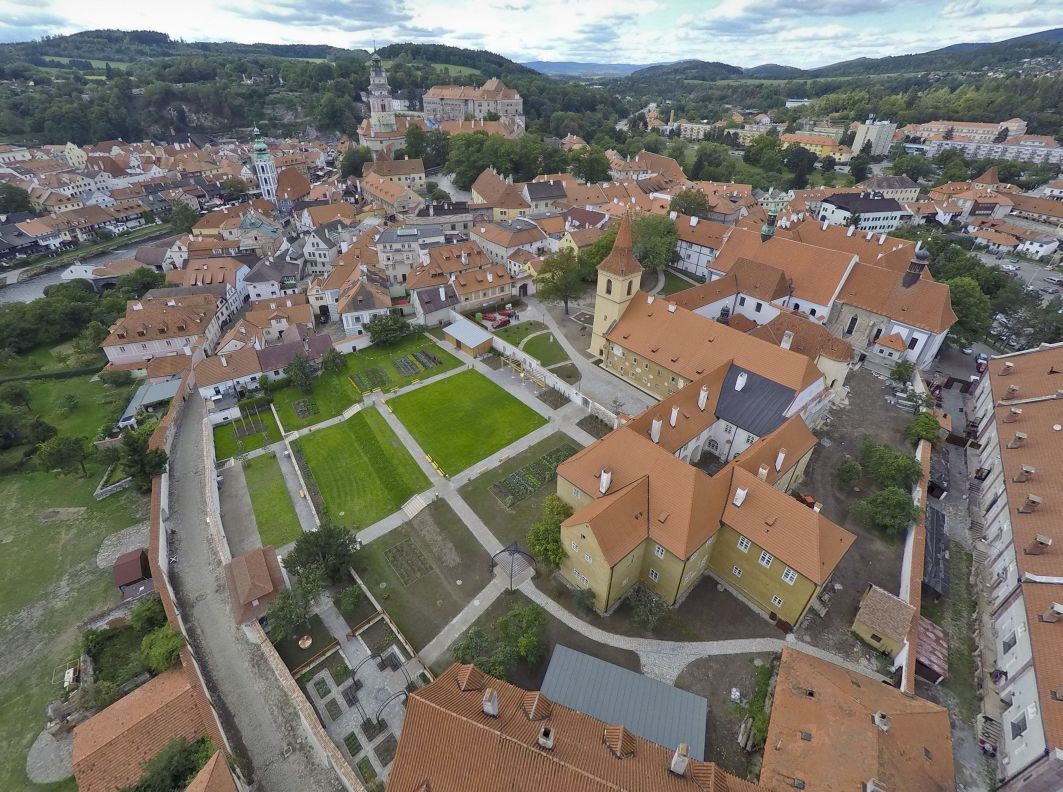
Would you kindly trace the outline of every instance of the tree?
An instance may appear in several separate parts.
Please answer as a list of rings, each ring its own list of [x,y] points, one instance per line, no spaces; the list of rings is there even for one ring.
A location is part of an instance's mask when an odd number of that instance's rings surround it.
[[[934,171],[933,166],[924,156],[903,154],[893,159],[891,170],[894,175],[904,175],[917,182],[931,177]]]
[[[29,406],[31,395],[28,387],[23,381],[12,381],[0,385],[0,401],[10,405],[19,406]]]
[[[373,160],[371,151],[365,146],[357,147],[351,146],[343,155],[340,162],[340,176],[345,179],[352,176],[357,177],[361,177],[363,172],[364,164]]]
[[[145,635],[141,642],[140,653],[145,664],[156,676],[177,665],[180,660],[180,652],[184,645],[183,637],[168,624],[164,624]]]
[[[169,792],[186,789],[217,749],[208,737],[204,736],[192,742],[187,742],[180,738],[176,738],[163,747],[158,753],[144,764],[144,772],[135,785],[124,788],[119,792]]]
[[[764,134],[755,138],[750,144],[744,153],[742,158],[745,163],[758,167],[765,171],[772,172],[780,172],[783,166],[783,145],[777,135]]]
[[[225,197],[229,199],[235,198],[244,195],[249,191],[250,187],[242,178],[234,176],[229,176],[221,182],[221,188]]]
[[[901,535],[918,518],[920,510],[915,504],[909,492],[897,487],[888,487],[851,506],[851,512],[858,521],[867,528],[880,530],[890,536]]]
[[[151,595],[137,601],[130,613],[130,626],[138,633],[144,634],[161,626],[167,622],[166,614],[159,595]]]
[[[28,192],[20,187],[4,182],[0,182],[0,214],[6,214],[18,212],[32,212],[33,208],[29,196]]]
[[[55,436],[37,446],[36,456],[41,465],[47,470],[60,470],[65,472],[75,466],[80,466],[82,475],[86,475],[85,460],[87,456],[85,441],[80,437],[67,437]]]
[[[896,487],[909,489],[922,478],[922,468],[919,462],[907,453],[898,451],[886,444],[874,442],[867,437],[860,442],[859,451],[863,466],[875,483],[882,487]]]
[[[1003,126],[994,137],[994,143],[1000,143],[1004,142],[1008,138],[1010,134],[1010,130],[1007,126]]]
[[[829,154],[821,159],[821,171],[824,173],[829,173],[834,172],[837,164],[837,159]]]
[[[644,214],[635,218],[631,225],[633,244],[632,252],[641,264],[648,269],[662,269],[678,260],[677,244],[678,236],[676,225],[668,217],[654,214]]]
[[[543,635],[546,620],[544,611],[537,605],[532,604],[526,606],[514,605],[501,617],[495,621],[492,631],[488,632],[479,627],[472,627],[453,645],[452,654],[454,660],[460,663],[473,663],[483,671],[498,678],[507,679],[519,662],[532,666],[540,661],[545,650]]]
[[[839,482],[845,486],[852,486],[859,481],[863,474],[863,469],[859,462],[851,457],[847,456],[844,460],[838,464],[835,470],[835,474]]]
[[[410,333],[410,327],[401,317],[389,314],[383,314],[374,317],[363,326],[373,343],[382,346],[390,346],[396,344]]]
[[[131,299],[140,299],[148,290],[164,287],[167,283],[164,275],[150,267],[142,266],[118,278],[116,285],[117,289],[125,294]]]
[[[297,636],[301,628],[308,629],[312,603],[311,599],[300,586],[282,590],[268,607],[267,612],[270,637],[275,641]]]
[[[598,183],[609,178],[609,161],[603,152],[591,146],[578,148],[570,153],[570,172],[579,180],[586,183]]]
[[[285,566],[298,577],[318,572],[331,584],[338,584],[346,575],[354,554],[354,539],[350,531],[344,527],[325,519],[318,530],[301,534],[292,549],[285,558]]]
[[[285,377],[299,390],[305,394],[310,394],[313,390],[315,374],[311,361],[304,353],[297,353],[283,369]]]
[[[170,203],[171,210],[169,216],[169,222],[176,232],[184,234],[189,233],[194,225],[198,222],[199,216],[195,209],[182,201],[174,199]]]
[[[670,206],[670,211],[693,217],[706,217],[709,211],[709,205],[707,197],[702,191],[692,188],[686,188],[673,197]]]
[[[855,156],[850,159],[850,173],[855,182],[859,183],[867,179],[870,169],[870,157],[862,153]]]
[[[565,248],[546,258],[535,281],[537,295],[541,300],[563,302],[565,314],[569,315],[569,302],[580,296],[587,287],[576,254],[570,249]]]
[[[783,164],[794,173],[790,185],[797,189],[803,189],[807,184],[809,174],[813,171],[818,156],[811,151],[799,145],[789,147],[786,151]]]
[[[914,364],[907,360],[900,360],[893,368],[890,373],[891,380],[900,383],[906,383],[910,382],[915,370]]]
[[[957,320],[949,332],[958,340],[967,342],[984,338],[990,329],[993,314],[989,299],[975,280],[969,277],[959,277],[947,281],[953,310],[957,317]]]
[[[630,595],[630,600],[632,607],[632,617],[633,621],[648,630],[652,631],[668,609],[665,603],[654,593],[647,588],[643,583],[639,582],[633,588]]]
[[[920,440],[925,440],[931,443],[936,443],[940,438],[941,427],[936,417],[930,412],[922,412],[914,418],[905,429],[905,434],[909,441],[916,445]]]
[[[321,365],[323,370],[330,373],[338,373],[346,368],[346,358],[334,348],[329,348],[324,354],[321,361]]]
[[[561,523],[572,514],[572,509],[556,495],[550,495],[544,503],[542,519],[530,528],[528,534],[528,545],[532,555],[542,565],[553,568],[559,567],[564,557],[564,552],[561,542]]]
[[[160,448],[153,449],[149,447],[151,428],[145,427],[134,430],[126,430],[122,436],[120,460],[123,471],[132,478],[133,484],[142,492],[150,491],[152,478],[165,470],[168,458],[166,451]]]

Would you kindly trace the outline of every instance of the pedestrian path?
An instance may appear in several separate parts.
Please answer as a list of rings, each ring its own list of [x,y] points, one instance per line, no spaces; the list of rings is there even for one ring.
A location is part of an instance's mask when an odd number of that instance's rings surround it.
[[[482,589],[480,593],[457,614],[418,654],[424,665],[429,666],[437,661],[456,639],[466,631],[493,603],[506,588],[506,584],[497,576]]]

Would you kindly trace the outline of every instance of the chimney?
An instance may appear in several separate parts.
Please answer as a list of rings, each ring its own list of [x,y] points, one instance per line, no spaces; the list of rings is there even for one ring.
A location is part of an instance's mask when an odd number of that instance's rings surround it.
[[[782,339],[780,343],[781,348],[785,350],[790,350],[794,336],[793,332],[788,330],[784,332]]]
[[[219,355],[219,358],[223,367],[227,367],[228,366],[227,357],[224,355]]]
[[[888,717],[885,713],[878,711],[873,714],[872,717],[874,723],[882,732],[888,732],[890,725],[890,721]]]
[[[1030,480],[1036,472],[1036,468],[1025,464],[1020,466],[1020,471],[1013,477],[1013,481],[1017,483],[1022,483]]]
[[[698,406],[699,410],[703,411],[706,409],[708,394],[709,396],[709,390],[707,386],[702,386],[699,392],[698,401]]]
[[[698,225],[699,219],[697,216],[694,216],[689,218],[689,223],[690,227],[694,227]]]
[[[498,717],[499,712],[497,692],[492,688],[489,687],[484,690],[482,701],[482,709],[485,714],[491,717]]]
[[[822,511],[823,505],[821,502],[816,502],[813,507],[813,511],[816,513],[820,513]]]
[[[747,374],[744,372],[740,372],[737,377],[734,386],[736,391],[742,391],[746,383],[747,378]]]
[[[1007,444],[1007,448],[1011,449],[1021,447],[1025,442],[1027,438],[1026,434],[1022,432],[1016,432],[1012,440]]]
[[[1003,365],[1000,371],[1000,376],[1005,376],[1011,373],[1011,372],[1014,367],[1014,363],[1010,361],[1006,361]]]
[[[679,407],[674,405],[671,409],[669,421],[670,427],[675,428],[679,412]]]
[[[748,490],[744,488],[737,488],[734,495],[733,500],[733,505],[736,507],[740,507],[744,501],[747,495]]]
[[[655,295],[651,293],[647,295],[647,304],[651,304],[654,302],[655,296]]]
[[[880,246],[883,245],[886,239],[886,234],[882,233],[879,238],[878,243]]]
[[[1060,616],[1063,615],[1063,605],[1057,602],[1052,602],[1049,608],[1043,613],[1039,615],[1039,621],[1050,623],[1054,623],[1058,621]]]
[[[659,443],[660,435],[663,423],[663,420],[659,418],[654,418],[652,421],[650,435],[652,442]]]
[[[538,742],[539,746],[547,750],[552,750],[554,743],[554,732],[551,726],[543,724],[538,736]]]
[[[603,467],[600,474],[599,487],[600,494],[604,495],[608,493],[609,488],[611,484],[611,469]]]
[[[688,749],[687,743],[680,743],[676,749],[671,760],[669,768],[670,772],[678,776],[683,776],[689,762]]]
[[[776,472],[781,472],[786,457],[787,451],[785,448],[781,448],[776,457],[775,464],[775,468]]]
[[[439,299],[441,303],[446,301],[446,296],[445,287],[440,286],[438,292],[439,290]]]
[[[849,226],[849,227],[847,231],[847,237],[851,237],[853,236],[856,229],[855,226]]]
[[[1016,422],[1018,418],[1023,413],[1022,408],[1012,407],[1004,417],[1002,423],[1011,423]]]
[[[1035,538],[1024,550],[1025,554],[1034,555],[1039,555],[1044,553],[1047,548],[1051,546],[1052,542],[1051,538],[1038,533]]]
[[[1019,387],[1014,384],[1008,386],[1007,393],[1007,397],[1010,398],[1014,397],[1019,391]]]
[[[468,266],[468,254],[466,250],[462,250],[461,255],[461,260],[462,266]]]
[[[1018,509],[1018,512],[1026,514],[1032,513],[1038,510],[1043,501],[1042,497],[1032,494],[1027,494],[1025,501]]]
[[[825,218],[822,223],[821,231],[826,231],[829,225],[829,221]]]
[[[762,481],[766,481],[768,474],[769,470],[769,466],[763,464],[759,466],[758,474],[758,478]]]

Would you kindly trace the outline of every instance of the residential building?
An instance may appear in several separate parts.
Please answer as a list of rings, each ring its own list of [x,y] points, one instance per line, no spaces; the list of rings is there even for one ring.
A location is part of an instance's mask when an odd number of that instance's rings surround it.
[[[990,143],[1004,132],[1007,136],[1024,135],[1027,130],[1027,123],[1018,117],[1001,122],[979,122],[944,120],[936,120],[918,124],[907,125],[900,130],[904,136],[915,138],[925,138],[935,136],[959,135],[978,143]]]
[[[694,141],[701,141],[707,138],[718,126],[716,122],[700,121],[702,122],[692,122],[684,120],[680,120],[678,124],[679,135],[682,139]]]
[[[873,157],[884,156],[888,154],[893,143],[893,136],[898,125],[885,120],[876,120],[870,118],[865,122],[858,124],[852,146],[852,151],[858,154],[863,153],[866,145],[870,144],[867,153]]]
[[[933,139],[927,143],[927,157],[934,157],[946,150],[959,150],[967,159],[1002,159],[1051,165],[1063,164],[1063,149],[1053,137],[1038,135],[1016,135],[999,142],[978,142],[956,134],[952,139]]]
[[[360,183],[362,191],[368,199],[382,208],[387,213],[393,215],[411,213],[415,213],[424,205],[424,199],[409,187],[389,180],[374,172],[364,176]]]
[[[1063,179],[1054,179],[1042,187],[1044,197],[1056,200],[1063,200]]]
[[[828,222],[835,225],[854,226],[860,231],[869,232],[888,232],[897,229],[907,212],[895,199],[885,197],[879,192],[863,192],[858,194],[840,193],[825,198],[821,201],[818,216],[821,221]]]
[[[100,344],[111,365],[148,361],[154,358],[172,355],[189,355],[193,348],[202,345],[209,351],[213,349],[221,334],[221,322],[217,319],[220,298],[212,294],[191,294],[179,296],[150,296],[151,292],[141,300],[127,301],[126,313],[110,329],[109,336]],[[155,295],[161,295],[172,290],[155,290]]]
[[[980,619],[977,625],[981,658],[983,723],[992,726],[981,733],[998,757],[999,790],[1042,792],[1059,789],[1063,779],[1063,673],[1058,662],[1063,646],[1059,635],[1063,610],[1063,550],[1063,502],[1055,502],[1063,482],[1057,456],[1060,393],[1053,374],[1063,370],[1063,344],[1051,344],[1027,351],[993,357],[976,390],[967,429],[976,444],[968,458],[972,497],[972,530],[977,538],[974,546]]]
[[[1011,210],[1015,215],[1059,228],[1063,228],[1063,201],[1059,201],[1048,198],[1041,198],[1024,194],[1010,196],[1011,204]]]
[[[919,194],[919,186],[908,177],[903,175],[875,175],[856,186],[868,192],[880,194],[885,198],[892,199],[903,205],[917,201]]]
[[[424,257],[431,248],[445,243],[446,237],[442,227],[438,225],[408,225],[406,226],[385,228],[377,237],[375,243],[380,266],[387,274],[392,284],[405,283],[410,272],[424,261]]]
[[[831,156],[840,162],[847,162],[851,152],[849,148],[838,144],[837,139],[830,135],[809,133],[785,133],[779,136],[784,147],[799,146],[807,149],[820,158]]]
[[[475,269],[463,271],[454,275],[450,284],[459,299],[460,311],[467,312],[490,308],[510,302],[515,297],[514,280],[504,265],[490,265],[482,269]]]
[[[295,220],[297,228],[301,231],[307,232],[317,227],[336,220],[342,221],[347,225],[356,225],[358,221],[358,211],[352,204],[345,202],[331,202],[333,203],[320,204],[306,207],[299,212]]]
[[[234,557],[224,565],[223,569],[236,623],[243,624],[249,621],[262,619],[266,614],[269,606],[286,586],[285,581],[275,549],[270,546],[256,548],[246,553]]]
[[[493,261],[505,265],[516,250],[525,249],[537,256],[545,253],[551,247],[549,238],[537,224],[528,218],[519,218],[509,221],[501,221],[473,227],[470,234],[472,241],[476,242]]]
[[[584,790],[610,789],[624,791],[667,789],[679,792],[765,792],[764,788],[724,772],[717,765],[690,757],[689,745],[661,746],[639,736],[622,723],[607,723],[553,701],[538,691],[528,691],[482,673],[475,665],[451,665],[431,683],[410,694],[398,749],[389,776],[388,787],[405,792],[484,792],[515,789]]]
[[[488,79],[480,88],[448,85],[437,85],[426,91],[423,97],[424,116],[436,122],[447,121],[455,121],[469,118],[480,120],[491,114],[504,118],[511,118],[524,127],[523,99],[516,91],[507,87],[499,78]]]
[[[314,362],[320,361],[325,352],[333,347],[332,339],[326,335],[308,335],[298,327],[285,332],[281,342],[259,349],[249,346],[240,347],[231,353],[221,353],[201,360],[194,369],[196,387],[204,400],[210,401],[229,396],[241,397],[245,394],[259,389],[263,381],[281,379],[284,375],[284,369],[296,355],[304,355]]]
[[[255,301],[274,297],[298,294],[301,275],[301,267],[298,263],[289,261],[284,252],[261,259],[253,266],[244,278],[250,300]]]
[[[426,225],[438,225],[447,233],[455,235],[468,232],[473,224],[473,212],[467,202],[450,202],[448,203],[433,203],[422,206],[415,214],[407,215],[405,221],[407,226]]]
[[[408,188],[416,192],[424,192],[426,188],[425,168],[422,159],[411,159],[407,157],[400,160],[378,160],[366,163],[363,168],[363,177],[369,174],[374,173],[391,182]]]
[[[1032,230],[1026,226],[995,219],[977,219],[970,221],[966,229],[967,233],[973,236],[979,231],[993,231],[1011,239],[1017,247],[1012,248],[1025,255],[1037,260],[1046,260],[1058,249],[1060,241],[1058,237],[1052,234]]]
[[[956,782],[949,710],[830,662],[784,646],[777,677],[759,782],[765,789],[780,792],[804,788],[826,792],[917,790],[924,792],[955,792]]]
[[[852,630],[859,638],[878,651],[888,654],[891,659],[896,658],[904,646],[917,611],[911,604],[873,584],[869,584],[860,599],[858,611],[853,623]]]
[[[678,214],[675,218],[678,236],[677,245],[678,261],[672,266],[699,279],[710,279],[709,270],[723,246],[733,227],[709,220]]]

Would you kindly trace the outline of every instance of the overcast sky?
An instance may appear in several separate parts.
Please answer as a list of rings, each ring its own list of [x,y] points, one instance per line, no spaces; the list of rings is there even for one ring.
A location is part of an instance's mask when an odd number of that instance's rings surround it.
[[[746,67],[771,62],[808,68],[860,56],[873,57],[924,51],[959,42],[999,40],[1063,25],[1063,4],[1049,0],[703,0],[431,0],[183,0],[179,2],[132,2],[125,0],[0,0],[0,41],[17,41],[96,28],[150,29],[188,40],[287,43],[316,43],[365,48],[395,42],[433,42],[494,51],[517,60],[565,60],[644,63],[693,58],[721,61]]]

